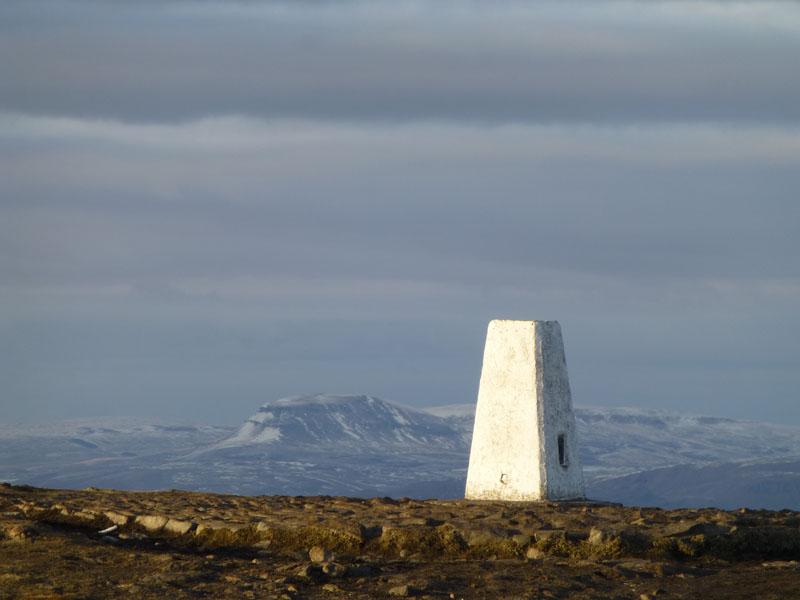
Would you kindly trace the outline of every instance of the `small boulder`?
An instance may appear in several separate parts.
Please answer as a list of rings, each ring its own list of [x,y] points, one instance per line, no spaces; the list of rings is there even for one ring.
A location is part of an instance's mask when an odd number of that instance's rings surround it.
[[[169,520],[167,517],[156,515],[140,515],[135,518],[135,522],[149,531],[159,531],[166,525]]]
[[[313,546],[309,551],[309,557],[311,561],[317,563],[328,562],[332,561],[334,557],[332,552],[328,551],[324,547],[320,546]]]
[[[616,532],[610,529],[604,528],[593,527],[590,532],[587,540],[590,545],[597,546],[603,545],[610,542],[617,537]]]
[[[393,596],[404,597],[415,596],[421,593],[422,591],[409,584],[406,584],[393,587],[388,590],[388,595]]]
[[[33,533],[33,530],[29,527],[21,525],[14,525],[6,530],[6,534],[9,539],[16,541],[25,541],[29,540]]]
[[[507,532],[501,529],[489,527],[472,528],[461,533],[470,547],[481,546],[487,546],[503,542],[508,536]]]
[[[112,523],[116,525],[123,526],[127,524],[130,519],[130,516],[116,511],[107,511],[103,513]]]
[[[168,532],[181,535],[189,532],[192,528],[194,524],[190,521],[181,520],[175,519],[169,519],[165,525],[164,525],[163,529]]]
[[[526,558],[530,560],[540,560],[546,556],[544,552],[535,546],[531,546],[526,552]]]
[[[70,516],[86,521],[91,521],[95,519],[98,515],[94,511],[88,510],[81,510],[73,512]]]
[[[319,533],[326,537],[332,536],[343,544],[359,547],[365,539],[362,525],[356,522],[340,519],[326,519],[312,526],[310,529]]]

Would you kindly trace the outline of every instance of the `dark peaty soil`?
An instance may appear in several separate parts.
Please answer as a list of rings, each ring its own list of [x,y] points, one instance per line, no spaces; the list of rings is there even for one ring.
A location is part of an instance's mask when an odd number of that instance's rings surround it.
[[[797,600],[800,594],[800,513],[785,511],[660,510],[589,503],[521,503],[268,496],[242,497],[190,492],[126,492],[91,489],[80,491],[50,490],[0,484],[0,599],[25,598],[284,598],[481,598],[668,599],[672,598]]]

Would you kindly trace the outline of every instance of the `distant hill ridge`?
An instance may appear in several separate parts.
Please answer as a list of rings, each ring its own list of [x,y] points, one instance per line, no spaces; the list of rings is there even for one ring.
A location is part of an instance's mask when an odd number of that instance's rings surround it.
[[[474,416],[474,404],[417,409],[399,405],[373,396],[320,394],[285,398],[265,403],[238,428],[195,426],[116,419],[81,420],[34,427],[0,425],[0,480],[53,487],[80,488],[89,486],[128,489],[155,489],[174,488],[245,494],[333,495],[462,498]],[[589,497],[639,505],[800,508],[800,428],[648,409],[579,407],[575,410]]]

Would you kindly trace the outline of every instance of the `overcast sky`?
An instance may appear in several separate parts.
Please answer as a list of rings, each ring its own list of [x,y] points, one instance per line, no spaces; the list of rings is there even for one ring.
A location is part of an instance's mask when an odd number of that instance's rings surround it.
[[[38,421],[94,415],[133,415],[237,425],[266,401],[306,393],[368,393],[414,407],[476,401],[486,324],[491,318],[557,319],[563,330],[574,401],[577,405],[646,407],[800,424],[800,6],[789,2],[443,2],[438,0],[349,2],[30,2],[3,0],[0,14],[0,421]]]

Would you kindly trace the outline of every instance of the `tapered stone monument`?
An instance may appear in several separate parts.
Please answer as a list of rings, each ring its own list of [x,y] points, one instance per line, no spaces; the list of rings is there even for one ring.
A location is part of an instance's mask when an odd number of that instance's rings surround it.
[[[581,499],[586,495],[560,325],[557,321],[530,321],[494,320],[489,323],[483,361],[465,495],[469,499],[529,501]]]

